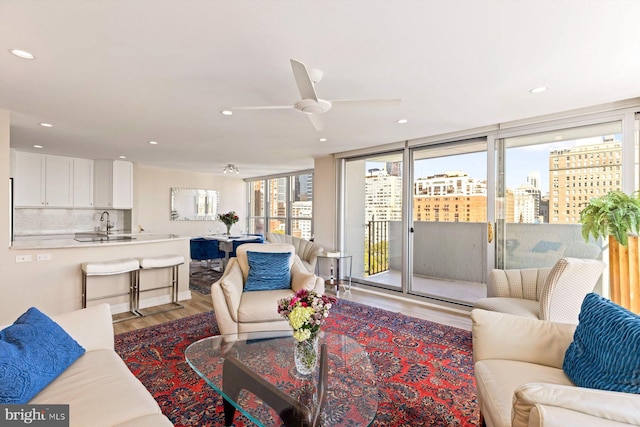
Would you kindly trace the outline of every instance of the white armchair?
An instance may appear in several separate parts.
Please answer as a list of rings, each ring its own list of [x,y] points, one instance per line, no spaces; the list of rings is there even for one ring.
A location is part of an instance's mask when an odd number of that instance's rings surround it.
[[[487,427],[564,427],[568,426],[605,427],[640,426],[640,395],[577,387],[562,370],[565,353],[573,339],[575,325],[556,323],[507,314],[475,309],[471,313],[472,322],[473,354],[478,400],[482,416]]]
[[[285,243],[292,244],[295,248],[297,254],[308,271],[314,274],[318,255],[322,253],[324,250],[321,246],[308,240],[288,235],[276,233],[266,233],[266,240],[270,243]]]
[[[211,294],[214,311],[221,334],[234,334],[246,332],[290,329],[288,321],[280,316],[277,311],[277,301],[290,296],[301,289],[312,290],[319,294],[324,294],[324,281],[312,273],[308,272],[295,252],[295,246],[288,244],[264,244],[248,243],[237,247],[236,258],[231,258],[225,269],[223,276],[211,286]],[[250,268],[247,252],[291,252],[289,263],[291,278],[290,288],[286,289],[250,291],[244,291],[246,281],[249,275]]]
[[[536,268],[517,270],[492,270],[489,277],[488,290],[489,297],[481,299],[474,304],[474,308],[500,312],[556,322],[577,324],[579,311],[585,295],[593,290],[605,267],[604,263],[598,260],[571,258],[561,258],[553,268]]]

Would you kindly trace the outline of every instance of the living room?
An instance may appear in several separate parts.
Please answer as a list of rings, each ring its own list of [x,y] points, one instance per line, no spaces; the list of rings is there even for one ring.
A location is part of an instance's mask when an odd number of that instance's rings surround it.
[[[219,212],[237,211],[241,229],[249,228],[250,200],[247,182],[313,170],[313,237],[325,250],[342,250],[359,256],[363,248],[352,207],[361,200],[345,195],[345,170],[363,158],[399,153],[407,169],[411,168],[410,150],[483,137],[488,171],[497,168],[495,141],[529,129],[530,133],[588,125],[614,117],[621,124],[625,157],[633,156],[640,94],[637,83],[639,64],[634,52],[638,28],[631,18],[638,11],[636,2],[431,1],[423,2],[274,2],[163,2],[161,6],[145,1],[104,3],[65,1],[55,3],[0,1],[0,24],[4,50],[0,62],[0,176],[7,182],[12,176],[12,152],[19,151],[87,159],[123,160],[133,162],[133,205],[126,220],[131,233],[162,233],[193,237],[209,234],[215,221],[171,221],[170,188],[204,188],[220,192]],[[0,325],[9,324],[33,305],[55,316],[81,307],[81,263],[139,256],[138,251],[125,246],[84,249],[21,249],[11,246],[13,212],[1,209],[0,224],[6,244],[0,250],[2,272]],[[459,266],[471,258],[458,246],[449,253],[426,244],[409,247],[411,210],[406,203],[393,254],[394,284],[360,284],[362,289],[420,302],[439,303],[413,292],[405,278],[451,262]],[[321,113],[325,120],[322,129],[293,106],[301,98],[292,69],[292,58],[325,73],[315,87],[319,95],[336,101],[330,111]],[[473,229],[483,247],[472,254],[480,274],[465,266],[456,269],[472,277],[458,279],[485,285],[487,272],[496,265],[496,249],[483,249],[489,233],[485,225],[500,217],[494,207],[488,207],[488,216]],[[555,250],[521,242],[513,252],[521,260],[548,262]],[[172,251],[189,260],[188,240],[149,246],[149,257]],[[638,185],[629,160],[620,186],[630,193]],[[189,270],[181,266],[179,300],[189,299]],[[417,240],[447,242],[445,237],[418,223],[415,230],[431,237]],[[345,98],[378,101],[380,105],[339,105]],[[0,200],[11,206],[10,185],[0,185]],[[36,59],[16,58],[10,49],[30,51]],[[418,267],[410,250],[431,258]],[[240,174],[222,173],[229,163],[238,166]],[[497,187],[497,177],[487,175],[487,187]],[[409,200],[412,183],[405,183],[405,198]],[[530,94],[531,89],[544,86],[547,91]],[[15,262],[22,256],[31,256],[32,262]],[[606,282],[598,290],[607,297]]]

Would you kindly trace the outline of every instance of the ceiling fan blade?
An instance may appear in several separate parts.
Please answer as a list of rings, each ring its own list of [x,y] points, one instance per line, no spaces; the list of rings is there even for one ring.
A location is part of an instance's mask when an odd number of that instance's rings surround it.
[[[309,118],[314,127],[317,131],[321,131],[324,130],[325,126],[325,119],[323,114],[306,114]]]
[[[291,109],[295,108],[291,105],[287,105],[289,106],[254,106],[236,107],[232,107],[229,109],[234,110],[261,110],[282,109]]]
[[[342,105],[365,106],[395,106],[401,104],[401,99],[340,99],[336,100],[330,100],[332,105]]]
[[[306,68],[304,64],[291,58],[290,62],[291,62],[293,73],[302,99],[312,99],[316,101],[318,100],[312,81]]]

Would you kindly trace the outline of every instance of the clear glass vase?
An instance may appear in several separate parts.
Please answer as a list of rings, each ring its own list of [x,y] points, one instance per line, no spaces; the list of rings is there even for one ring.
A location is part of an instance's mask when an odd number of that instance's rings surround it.
[[[318,346],[319,336],[316,334],[305,340],[300,342],[296,342],[294,349],[294,356],[295,366],[298,372],[302,375],[308,375],[314,372],[317,364],[318,356]]]

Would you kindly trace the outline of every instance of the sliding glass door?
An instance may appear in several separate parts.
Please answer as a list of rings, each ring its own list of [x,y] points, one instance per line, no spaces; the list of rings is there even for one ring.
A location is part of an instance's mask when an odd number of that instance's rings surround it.
[[[486,139],[472,140],[444,144],[413,150],[412,227],[413,231],[410,248],[411,263],[410,288],[409,292],[451,302],[470,304],[486,295],[485,286],[487,259],[487,210],[489,193],[487,186],[487,148]]]
[[[403,201],[403,169],[402,152],[347,160],[345,167],[345,198],[344,215],[345,251],[353,256],[353,280],[393,289],[402,289],[402,244],[403,240],[402,223]]]

